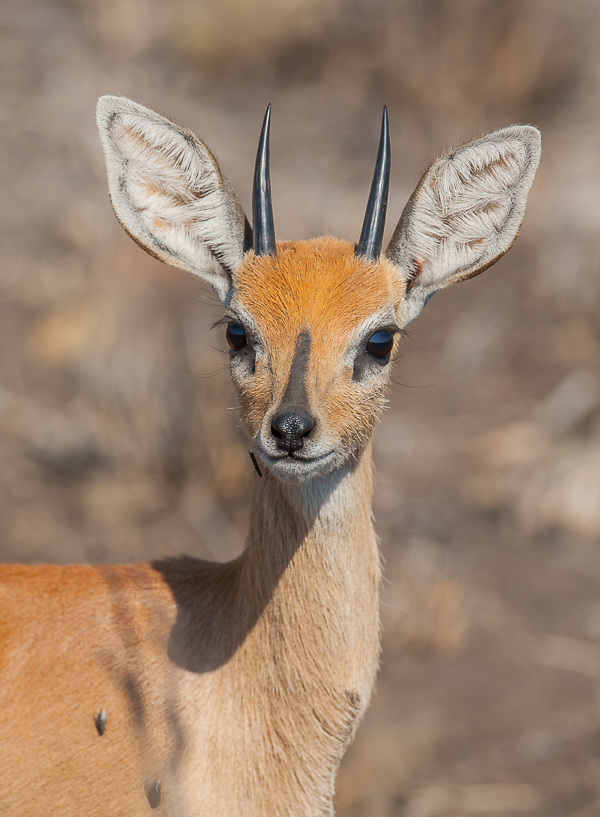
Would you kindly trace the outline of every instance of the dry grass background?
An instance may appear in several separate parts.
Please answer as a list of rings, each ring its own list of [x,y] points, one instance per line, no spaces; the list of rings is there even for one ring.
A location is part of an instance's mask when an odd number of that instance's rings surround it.
[[[510,255],[484,276],[436,297],[413,328],[397,367],[390,407],[377,433],[377,523],[387,564],[383,666],[374,703],[339,776],[338,810],[348,817],[426,817],[474,814],[592,817],[600,813],[600,531],[600,7],[589,0],[198,0],[4,0],[0,14],[0,556],[6,561],[125,561],[183,552],[224,560],[239,552],[245,524],[247,484],[254,476],[240,434],[225,367],[224,338],[207,327],[220,313],[213,297],[200,283],[147,257],[122,234],[110,211],[92,113],[101,93],[124,93],[195,129],[212,145],[247,209],[257,135],[265,104],[273,102],[272,177],[278,237],[303,237],[328,232],[353,240],[360,229],[374,158],[381,105],[390,107],[394,157],[389,231],[428,162],[448,145],[513,122],[530,122],[542,128],[545,152],[521,235]]]

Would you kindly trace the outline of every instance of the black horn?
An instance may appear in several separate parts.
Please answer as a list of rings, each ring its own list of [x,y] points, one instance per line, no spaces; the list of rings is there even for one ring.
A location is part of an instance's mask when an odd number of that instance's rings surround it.
[[[253,219],[254,253],[258,255],[277,255],[271,198],[269,160],[269,143],[271,106],[269,103],[264,119],[257,153],[254,176],[252,201]]]
[[[375,169],[365,216],[359,241],[355,250],[355,255],[361,256],[373,261],[379,257],[381,250],[386,213],[389,186],[390,166],[391,157],[387,109],[384,105],[379,146]]]

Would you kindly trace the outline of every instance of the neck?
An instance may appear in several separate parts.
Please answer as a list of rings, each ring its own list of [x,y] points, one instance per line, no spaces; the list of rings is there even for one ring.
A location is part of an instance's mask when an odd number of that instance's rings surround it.
[[[254,760],[246,769],[246,787],[253,791],[261,780],[260,792],[270,804],[268,814],[329,814],[336,769],[369,701],[378,662],[379,620],[378,616],[379,556],[371,518],[372,467],[369,449],[357,463],[327,478],[299,484],[284,483],[267,476],[255,486],[247,549],[242,557],[237,612],[257,621],[230,665],[232,682],[238,686],[237,700],[245,700],[250,677],[254,688],[245,717],[244,735],[256,745]],[[272,769],[274,751],[285,759],[284,768]],[[276,735],[286,735],[285,746],[272,745]],[[311,790],[320,792],[316,799],[306,797]]]
[[[350,637],[361,632],[360,614],[364,604],[369,606],[368,620],[377,617],[380,570],[376,538],[372,526],[372,465],[370,445],[356,461],[328,475],[302,483],[283,482],[268,474],[254,482],[246,549],[240,558],[227,564],[199,563],[186,557],[157,564],[173,595],[179,610],[177,623],[171,635],[171,655],[187,669],[200,673],[217,670],[235,657],[243,644],[256,643],[258,650],[265,627],[274,629],[272,614],[277,610],[277,623],[288,622],[294,632],[305,633],[320,627],[317,620],[322,614],[344,617],[343,630]],[[192,652],[180,651],[180,639],[187,641],[188,626],[193,629],[197,643],[204,646]],[[373,643],[378,644],[377,631]]]
[[[379,557],[371,519],[372,466],[369,448],[354,464],[326,478],[298,484],[283,483],[268,475],[254,484],[247,548],[241,557],[231,564],[194,567],[181,561],[177,577],[165,575],[178,598],[178,623],[172,632],[170,654],[187,672],[183,683],[188,722],[203,724],[199,741],[192,740],[186,768],[200,801],[219,811],[224,788],[213,784],[226,778],[232,814],[331,815],[335,770],[370,698],[378,661],[379,622],[378,617]],[[219,747],[238,762],[223,765]]]
[[[323,477],[300,483],[283,482],[270,475],[256,480],[253,488],[247,546],[242,558],[244,579],[251,582],[255,579],[263,590],[261,601],[268,603],[268,598],[283,579],[289,578],[301,567],[317,571],[318,566],[323,566],[324,572],[315,573],[312,580],[318,583],[329,583],[333,577],[336,589],[345,578],[354,583],[354,570],[367,542],[373,541],[371,511],[372,489],[372,470],[370,447],[360,458],[343,468]]]
[[[294,674],[305,688],[311,682],[306,673],[312,673],[314,683],[330,682],[333,686],[355,691],[366,706],[376,669],[378,648],[378,591],[380,576],[378,548],[372,525],[372,467],[370,447],[362,457],[345,468],[324,478],[298,484],[286,483],[267,476],[255,484],[247,548],[242,558],[237,609],[243,619],[257,622],[245,645],[245,660],[261,662],[265,676],[280,672],[282,666],[294,667]]]

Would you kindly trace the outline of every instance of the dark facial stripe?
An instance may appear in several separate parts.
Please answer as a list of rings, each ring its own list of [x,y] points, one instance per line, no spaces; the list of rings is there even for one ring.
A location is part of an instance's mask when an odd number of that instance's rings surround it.
[[[311,344],[312,343],[310,333],[304,329],[297,337],[287,385],[281,402],[278,411],[280,413],[290,407],[298,407],[308,409],[308,400],[306,388],[306,378],[309,363]]]

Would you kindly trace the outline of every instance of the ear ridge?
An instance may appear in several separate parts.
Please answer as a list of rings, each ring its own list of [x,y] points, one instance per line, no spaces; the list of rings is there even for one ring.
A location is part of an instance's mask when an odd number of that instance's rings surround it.
[[[128,234],[149,253],[170,264],[195,273],[209,282],[222,300],[226,300],[231,284],[231,276],[243,254],[248,241],[249,225],[232,188],[210,150],[195,134],[148,109],[124,97],[104,96],[97,103],[97,123],[106,161],[110,197],[116,216]]]
[[[539,131],[531,126],[512,126],[495,132],[446,153],[436,160],[426,172],[407,204],[385,254],[398,268],[406,282],[407,292],[405,305],[407,322],[415,317],[434,292],[451,284],[475,276],[493,264],[509,249],[516,237],[523,218],[528,194],[540,159],[541,143]]]

